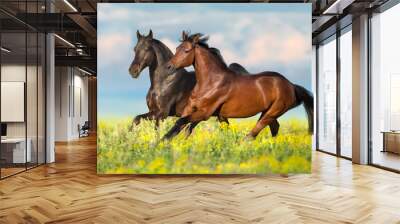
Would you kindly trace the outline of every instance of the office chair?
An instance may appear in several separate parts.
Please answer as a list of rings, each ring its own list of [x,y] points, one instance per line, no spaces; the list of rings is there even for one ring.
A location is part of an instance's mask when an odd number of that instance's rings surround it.
[[[79,132],[79,138],[84,137],[90,136],[89,135],[90,124],[89,121],[85,121],[85,122],[82,127],[79,127],[81,125],[78,125]]]

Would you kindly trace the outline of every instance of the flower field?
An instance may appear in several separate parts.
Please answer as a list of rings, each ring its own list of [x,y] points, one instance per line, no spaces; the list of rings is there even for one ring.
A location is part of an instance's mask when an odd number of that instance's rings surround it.
[[[291,119],[280,121],[280,130],[277,137],[272,138],[268,127],[263,130],[255,140],[244,139],[246,135],[256,123],[256,119],[230,119],[230,125],[217,122],[214,118],[199,124],[195,129],[192,135],[188,137],[183,132],[170,141],[161,141],[163,136],[173,125],[176,118],[170,118],[160,124],[159,129],[155,129],[154,121],[143,121],[130,132],[131,118],[122,119],[99,119],[98,129],[97,170],[99,174],[227,174],[257,174],[280,173],[284,174],[293,173],[311,173],[311,136],[307,131],[307,120]]]

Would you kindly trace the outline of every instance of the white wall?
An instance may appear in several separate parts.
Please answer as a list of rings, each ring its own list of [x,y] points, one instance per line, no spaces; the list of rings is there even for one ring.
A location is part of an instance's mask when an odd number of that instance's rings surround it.
[[[55,121],[56,125],[55,129],[55,141],[68,141],[79,138],[78,125],[83,125],[88,119],[88,78],[81,72],[78,69],[70,67],[56,67],[56,79],[55,86],[56,84],[55,99]]]
[[[37,103],[36,82],[38,81],[32,78],[34,75],[36,78],[36,66],[29,66],[14,64],[6,64],[1,66],[1,82],[26,82],[25,78],[27,72],[28,81],[27,94],[27,104],[28,138],[30,133],[30,128],[36,131],[36,122],[37,118],[36,111]],[[8,137],[25,137],[25,122],[7,122],[8,126]],[[2,108],[2,110],[6,110],[8,108]],[[39,105],[40,108],[43,105]]]
[[[33,163],[38,158],[40,163],[44,162],[45,139],[44,138],[45,134],[44,125],[45,127],[44,104],[44,82],[43,78],[42,67],[28,65],[15,63],[13,64],[3,64],[1,67],[1,82],[24,82],[26,85],[26,107],[23,105],[19,112],[27,115],[27,119],[25,122],[24,117],[21,122],[5,122],[7,125],[7,137],[12,138],[24,138],[25,134],[29,140],[32,153]],[[2,112],[6,112],[3,110],[13,110],[8,107],[1,107]],[[2,95],[2,98],[7,98],[7,96]],[[9,112],[13,113],[13,111],[6,111]],[[4,95],[3,89],[2,91]]]
[[[68,124],[69,110],[68,112],[69,105],[68,101],[70,100],[68,95],[70,82],[69,68],[65,67],[56,67],[55,70],[55,114],[55,141],[64,141],[68,140],[68,130],[69,126]]]
[[[25,82],[7,82],[1,81],[1,108],[5,108],[1,110],[1,122],[24,122],[25,118],[24,119],[25,87]]]
[[[1,81],[14,81],[25,82],[26,69],[25,65],[11,64],[7,64],[9,65],[2,65],[1,68]],[[11,122],[7,123],[7,137],[25,137],[25,123],[23,122]],[[0,109],[4,110],[7,108],[2,108]]]
[[[81,74],[80,72],[78,76],[75,72],[73,85],[74,87],[74,93],[73,91],[74,96],[72,96],[74,100],[73,104],[74,106],[72,109],[71,131],[71,135],[75,138],[79,137],[78,126],[79,125],[83,125],[85,121],[88,121],[88,77],[84,76],[86,77],[81,76],[82,72]]]

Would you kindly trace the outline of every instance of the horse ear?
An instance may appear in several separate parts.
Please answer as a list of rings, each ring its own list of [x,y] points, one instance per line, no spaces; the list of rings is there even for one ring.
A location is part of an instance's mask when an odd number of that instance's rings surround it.
[[[153,39],[153,33],[151,29],[150,28],[149,35],[148,33],[147,38]]]
[[[136,35],[137,35],[137,39],[140,39],[142,37],[139,31],[140,30],[137,30]]]
[[[184,41],[188,39],[188,34],[184,31],[182,31],[182,41]]]

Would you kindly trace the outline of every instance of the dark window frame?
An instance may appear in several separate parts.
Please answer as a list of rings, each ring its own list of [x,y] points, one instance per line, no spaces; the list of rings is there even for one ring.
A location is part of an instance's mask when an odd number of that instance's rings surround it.
[[[316,109],[315,107],[316,115],[316,130],[315,135],[316,135],[315,139],[316,143],[316,151],[321,152],[351,161],[352,158],[342,155],[341,150],[341,130],[340,107],[340,78],[341,74],[340,59],[340,37],[346,33],[351,32],[352,28],[351,29],[352,23],[348,24],[331,35],[320,41],[316,45],[316,77]],[[319,93],[319,87],[318,89],[319,83],[319,54],[318,49],[323,42],[325,44],[331,41],[336,41],[336,85],[336,149],[335,153],[330,152],[319,147],[319,121],[320,123],[319,116]]]
[[[368,16],[367,25],[368,28],[367,33],[367,44],[368,48],[367,59],[367,86],[368,89],[367,104],[368,109],[367,114],[367,121],[368,119],[367,130],[368,134],[367,141],[368,141],[367,160],[368,165],[379,168],[385,170],[397,173],[400,173],[400,169],[396,169],[386,166],[379,164],[373,162],[373,153],[372,120],[372,91],[373,93],[372,84],[372,53],[373,55],[372,48],[372,24],[373,14],[376,13],[380,14],[386,11],[399,4],[400,2],[399,0],[389,0],[382,5],[377,8],[368,12]]]
[[[12,32],[2,31],[0,28],[0,47],[2,44],[2,33],[20,33],[25,35],[25,88],[24,86],[25,92],[24,94],[25,98],[24,102],[25,136],[25,168],[22,170],[3,177],[2,169],[3,169],[0,165],[0,180],[5,179],[34,168],[38,167],[47,163],[47,33],[43,32],[32,27],[25,23],[24,26],[24,30],[21,30]],[[28,121],[27,102],[27,94],[28,55],[28,33],[31,34],[36,35],[36,50],[35,48],[36,56],[36,123],[36,136],[32,136],[36,139],[37,144],[36,147],[36,159],[35,163],[29,163],[30,166],[28,168],[27,155],[27,149],[28,145],[27,141],[28,137],[27,125]],[[43,158],[43,163],[39,162],[39,77],[39,36],[42,36],[41,41],[44,49],[41,50],[42,56],[42,60],[44,60],[42,71],[42,81],[44,85],[42,88],[44,88],[42,104],[44,116],[40,117],[42,118],[41,122],[43,122],[43,147],[42,151],[45,155],[41,155]],[[35,0],[36,6],[36,11],[39,12],[39,3],[44,1]],[[1,81],[1,77],[2,57],[2,53],[0,53],[0,83]],[[27,10],[27,0],[21,2],[25,4],[25,13]],[[0,159],[1,157],[1,143],[0,145]],[[0,92],[0,102],[1,100],[1,91]],[[0,116],[0,124],[1,122],[1,114]],[[0,105],[0,111],[1,109],[1,103]],[[47,13],[47,6],[46,11]],[[0,27],[1,29],[1,22]],[[0,89],[1,90],[1,84]]]

